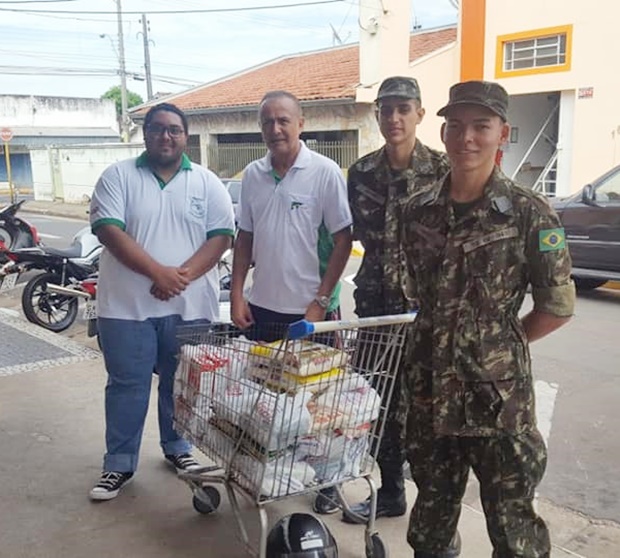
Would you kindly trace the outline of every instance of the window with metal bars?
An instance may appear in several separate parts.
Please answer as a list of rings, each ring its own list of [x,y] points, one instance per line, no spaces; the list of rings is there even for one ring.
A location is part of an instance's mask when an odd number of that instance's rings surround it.
[[[504,43],[504,71],[508,72],[523,69],[553,66],[560,66],[566,64],[567,51],[566,53],[567,38],[566,33],[509,42]]]

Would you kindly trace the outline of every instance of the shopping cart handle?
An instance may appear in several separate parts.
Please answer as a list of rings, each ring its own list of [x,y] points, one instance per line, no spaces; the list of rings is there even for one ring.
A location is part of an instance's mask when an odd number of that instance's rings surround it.
[[[293,339],[299,339],[310,335],[315,332],[315,324],[305,319],[303,319],[296,322],[290,324],[288,328],[288,338]]]
[[[288,338],[293,339],[298,339],[309,335],[337,331],[354,328],[373,327],[409,323],[415,320],[417,312],[409,312],[409,313],[353,319],[347,320],[312,322],[303,319],[293,323],[288,326]]]

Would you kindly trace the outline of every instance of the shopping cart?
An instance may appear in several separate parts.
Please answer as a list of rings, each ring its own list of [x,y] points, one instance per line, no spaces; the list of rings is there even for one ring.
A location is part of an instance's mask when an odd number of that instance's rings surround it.
[[[265,327],[258,336],[255,331],[240,331],[229,325],[192,326],[179,329],[180,361],[174,388],[176,430],[214,462],[212,466],[179,475],[192,488],[194,509],[203,514],[214,512],[220,504],[220,493],[213,484],[224,484],[245,546],[251,555],[266,558],[268,526],[265,504],[334,486],[339,506],[353,514],[340,487],[343,483],[363,477],[370,487],[371,511],[365,533],[366,557],[385,558],[389,552],[375,528],[377,489],[371,477],[405,337],[407,325],[415,319],[414,313],[344,321],[311,323],[303,320],[265,337]],[[236,493],[244,495],[257,505],[261,527],[258,551],[250,544]],[[251,340],[257,338],[279,338],[271,343]]]

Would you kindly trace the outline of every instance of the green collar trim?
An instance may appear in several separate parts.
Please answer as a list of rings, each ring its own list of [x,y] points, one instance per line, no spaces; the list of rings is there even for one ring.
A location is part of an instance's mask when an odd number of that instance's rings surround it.
[[[166,182],[150,167],[148,155],[145,150],[136,160],[136,167],[141,168],[149,168],[156,179],[162,191],[168,183],[174,179],[181,170],[192,170],[192,165],[191,161],[188,156],[184,153],[182,154],[181,163],[180,167],[170,179]]]
[[[145,150],[136,160],[136,167],[150,167],[148,155]],[[186,153],[182,154],[181,164],[179,170],[192,170],[192,165],[190,160]]]

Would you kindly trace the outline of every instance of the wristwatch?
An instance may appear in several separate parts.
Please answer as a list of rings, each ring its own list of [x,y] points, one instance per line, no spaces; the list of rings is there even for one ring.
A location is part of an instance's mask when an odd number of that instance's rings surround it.
[[[330,298],[329,296],[321,295],[317,295],[314,300],[320,307],[326,310],[328,307],[330,303]]]

